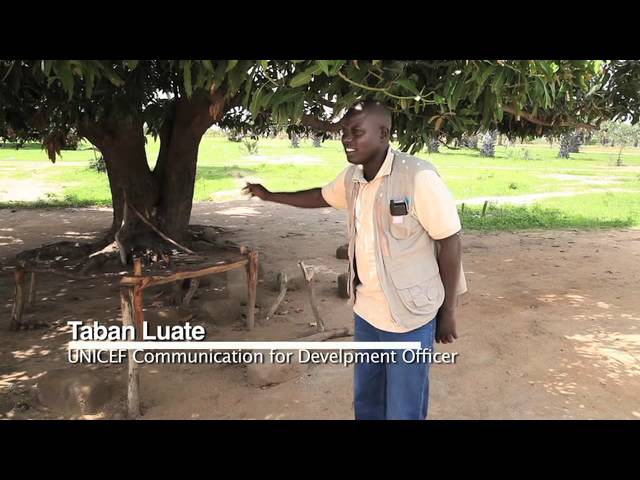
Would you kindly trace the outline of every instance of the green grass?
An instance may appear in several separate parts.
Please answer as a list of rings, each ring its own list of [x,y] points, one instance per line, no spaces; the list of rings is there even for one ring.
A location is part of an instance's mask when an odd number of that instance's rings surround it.
[[[417,155],[433,162],[458,201],[488,197],[510,197],[558,192],[590,192],[570,197],[543,198],[534,205],[507,205],[490,203],[485,215],[481,214],[482,206],[466,204],[462,217],[465,229],[500,230],[571,228],[636,228],[640,226],[640,148],[626,148],[623,152],[623,167],[615,166],[618,149],[598,146],[582,147],[581,153],[571,155],[570,159],[557,159],[558,145],[538,143],[496,148],[496,158],[482,158],[473,150],[449,150],[443,147],[440,153],[429,156],[423,152]],[[260,139],[258,156],[247,156],[241,143],[230,142],[224,137],[206,135],[201,141],[194,195],[194,201],[226,200],[235,197],[246,181],[258,181],[274,191],[292,191],[320,186],[330,181],[347,165],[340,141],[328,141],[320,148],[314,148],[309,141],[301,141],[301,148],[291,149],[288,140]],[[110,206],[111,197],[106,174],[87,168],[95,153],[86,144],[76,151],[64,151],[55,165],[50,163],[44,150],[30,146],[22,149],[0,148],[0,207],[22,208],[98,206]],[[21,199],[8,198],[7,189],[12,188],[16,191],[34,189],[33,198]],[[152,168],[160,146],[150,138],[147,145],[147,153]]]
[[[601,194],[586,194],[568,198],[543,200],[532,206],[510,205],[490,205],[482,217],[482,207],[466,207],[460,214],[464,230],[499,231],[504,230],[555,229],[570,229],[637,228],[640,224],[640,203],[638,195],[625,193],[603,193]]]

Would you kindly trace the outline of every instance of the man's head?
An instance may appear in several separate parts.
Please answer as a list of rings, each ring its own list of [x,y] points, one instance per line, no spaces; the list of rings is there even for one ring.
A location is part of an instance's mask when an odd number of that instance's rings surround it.
[[[377,102],[361,102],[349,109],[341,121],[342,127],[342,142],[349,162],[353,164],[365,164],[385,153],[388,149],[391,126],[391,114],[384,106]]]

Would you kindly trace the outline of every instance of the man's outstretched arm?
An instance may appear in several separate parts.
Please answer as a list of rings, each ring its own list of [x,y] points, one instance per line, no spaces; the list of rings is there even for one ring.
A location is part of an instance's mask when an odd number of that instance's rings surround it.
[[[260,184],[247,183],[242,192],[248,194],[252,197],[257,197],[263,200],[303,208],[318,208],[330,206],[324,199],[320,188],[316,188],[294,192],[271,192]]]

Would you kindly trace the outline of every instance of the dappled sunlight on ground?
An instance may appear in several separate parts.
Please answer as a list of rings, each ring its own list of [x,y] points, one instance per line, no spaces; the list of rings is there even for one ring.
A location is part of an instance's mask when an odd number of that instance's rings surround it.
[[[47,373],[46,371],[39,372],[34,375],[30,375],[25,371],[17,371],[12,373],[4,374],[0,375],[0,391],[10,388],[18,382],[35,380],[40,377]]]
[[[215,213],[224,215],[235,216],[258,216],[262,213],[254,208],[250,207],[230,207],[222,210],[216,210]]]
[[[0,246],[5,246],[24,243],[23,240],[12,236],[8,236],[0,235]]]
[[[35,201],[44,197],[46,193],[56,189],[55,187],[29,179],[30,180],[8,179],[0,180],[0,202],[15,201]]]
[[[575,342],[574,347],[577,353],[588,360],[592,361],[592,365],[602,369],[602,375],[611,380],[620,381],[627,377],[640,377],[640,334],[625,334],[615,330],[611,331],[601,327],[596,327],[586,332],[565,337]]]

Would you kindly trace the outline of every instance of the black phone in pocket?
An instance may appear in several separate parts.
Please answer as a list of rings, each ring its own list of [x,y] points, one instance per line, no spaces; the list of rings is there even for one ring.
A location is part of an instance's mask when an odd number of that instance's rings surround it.
[[[404,216],[408,214],[408,210],[406,202],[404,201],[397,202],[391,199],[390,204],[390,212],[392,216]]]

